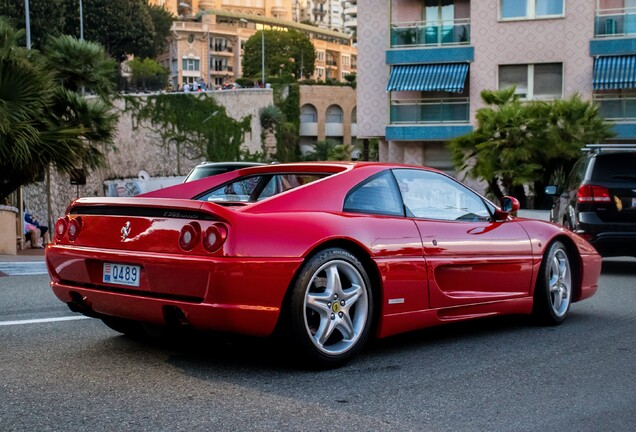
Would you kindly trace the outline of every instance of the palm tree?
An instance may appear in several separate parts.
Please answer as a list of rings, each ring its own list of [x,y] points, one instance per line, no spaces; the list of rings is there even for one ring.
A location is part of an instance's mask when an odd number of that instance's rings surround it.
[[[453,139],[449,145],[455,167],[473,178],[484,180],[488,185],[487,193],[497,198],[509,193],[518,197],[523,208],[526,201],[524,185],[530,185],[540,202],[543,195],[543,186],[549,182],[550,175],[567,167],[580,155],[584,144],[601,142],[613,136],[611,128],[599,114],[597,107],[589,101],[582,100],[578,94],[568,99],[548,102],[521,102],[512,88],[502,90],[481,92],[482,98],[489,106],[476,111],[477,126],[472,133]]]
[[[37,180],[50,164],[66,174],[79,167],[94,168],[103,164],[105,159],[101,146],[112,141],[116,119],[106,99],[112,92],[112,81],[108,80],[115,74],[115,63],[110,61],[98,45],[64,36],[52,39],[42,53],[18,46],[24,31],[17,31],[5,20],[0,18],[0,201],[20,186]],[[94,98],[84,97],[77,91],[82,87],[97,94]]]

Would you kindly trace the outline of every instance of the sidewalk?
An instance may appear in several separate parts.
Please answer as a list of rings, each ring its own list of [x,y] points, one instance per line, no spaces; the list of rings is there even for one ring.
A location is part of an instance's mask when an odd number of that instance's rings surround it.
[[[0,263],[5,262],[33,262],[44,261],[44,249],[26,249],[24,250],[18,250],[17,255],[0,255]]]

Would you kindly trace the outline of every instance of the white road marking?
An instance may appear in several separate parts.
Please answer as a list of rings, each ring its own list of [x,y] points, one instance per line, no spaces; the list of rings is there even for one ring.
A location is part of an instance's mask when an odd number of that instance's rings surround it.
[[[3,273],[9,276],[35,275],[39,275],[48,274],[45,262],[0,262],[0,273]]]
[[[0,326],[18,325],[31,324],[43,323],[63,321],[80,320],[85,319],[89,319],[91,318],[86,316],[80,315],[82,316],[72,316],[53,318],[36,319],[13,321],[0,321]]]

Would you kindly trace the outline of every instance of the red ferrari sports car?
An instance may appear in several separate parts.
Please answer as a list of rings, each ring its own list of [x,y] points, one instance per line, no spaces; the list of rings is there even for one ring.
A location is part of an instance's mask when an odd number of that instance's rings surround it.
[[[379,163],[324,162],[269,165],[238,170],[129,198],[82,198],[73,202],[55,225],[55,242],[47,247],[46,260],[54,293],[74,311],[103,320],[112,329],[132,335],[145,326],[157,325],[264,336],[280,331],[306,361],[323,366],[337,366],[352,358],[369,339],[445,323],[501,314],[530,314],[544,324],[560,324],[566,317],[572,304],[596,293],[602,260],[592,246],[572,232],[547,222],[512,217],[519,206],[514,198],[504,197],[500,208],[446,174],[428,168]]]

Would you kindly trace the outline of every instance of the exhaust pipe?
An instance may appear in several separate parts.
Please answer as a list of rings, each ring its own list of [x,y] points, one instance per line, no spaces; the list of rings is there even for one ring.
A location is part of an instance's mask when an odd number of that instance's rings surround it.
[[[100,318],[99,314],[93,311],[91,306],[87,301],[87,297],[83,296],[76,292],[70,292],[71,300],[67,305],[71,311],[76,313],[80,313],[86,316],[94,318]]]

